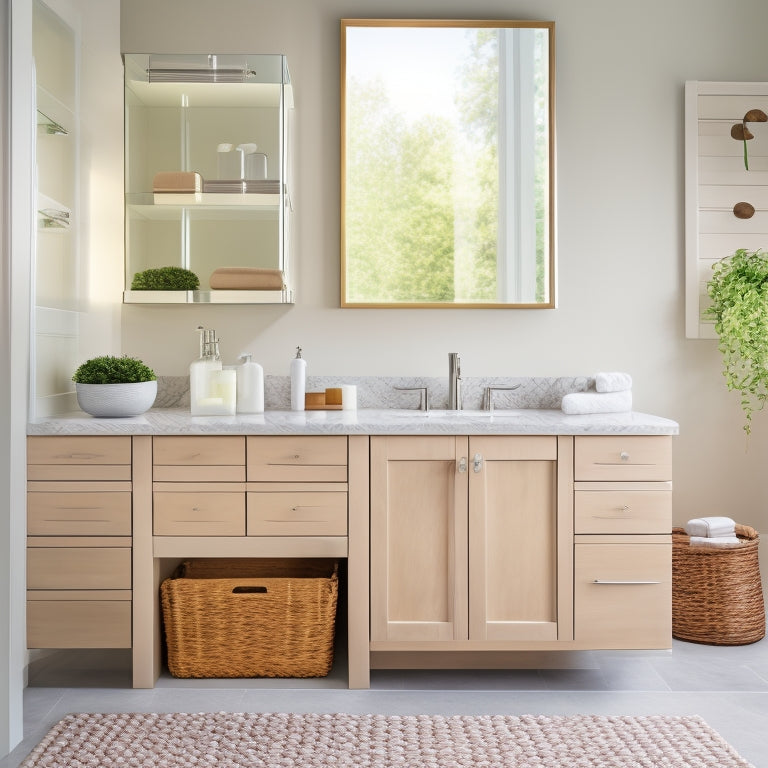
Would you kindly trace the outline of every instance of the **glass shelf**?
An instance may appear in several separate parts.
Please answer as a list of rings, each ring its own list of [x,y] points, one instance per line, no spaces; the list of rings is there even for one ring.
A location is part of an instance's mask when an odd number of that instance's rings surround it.
[[[248,303],[271,304],[294,303],[289,274],[289,254],[291,206],[288,190],[290,178],[289,125],[293,104],[292,87],[284,55],[185,55],[125,54],[125,213],[126,247],[124,303],[157,304]],[[220,268],[280,270],[288,287],[280,291],[210,290],[210,276]],[[135,273],[170,266],[182,267],[195,273],[200,281],[200,291],[133,291],[131,287]],[[261,159],[249,168],[245,158],[255,152]],[[238,184],[249,185],[247,192],[231,191]]]

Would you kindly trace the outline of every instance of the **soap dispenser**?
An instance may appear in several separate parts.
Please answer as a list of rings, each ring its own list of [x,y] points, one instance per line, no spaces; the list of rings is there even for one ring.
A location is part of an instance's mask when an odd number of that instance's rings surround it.
[[[301,355],[301,347],[297,346],[297,353],[295,358],[291,361],[290,368],[291,404],[291,410],[296,411],[305,411],[306,375],[306,362]]]
[[[251,361],[252,354],[241,354],[240,359],[243,363],[237,367],[237,402],[236,409],[238,413],[264,413],[264,377],[262,365]]]
[[[219,341],[216,337],[215,331],[198,326],[197,330],[200,335],[200,357],[190,364],[190,407],[192,415],[234,415],[236,402],[236,379],[234,371],[223,369],[218,347]]]

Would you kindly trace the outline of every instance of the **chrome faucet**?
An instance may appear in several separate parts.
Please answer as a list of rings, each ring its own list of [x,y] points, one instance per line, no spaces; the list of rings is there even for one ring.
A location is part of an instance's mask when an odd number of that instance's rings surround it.
[[[460,359],[458,353],[449,353],[448,395],[448,410],[462,410],[461,378]]]

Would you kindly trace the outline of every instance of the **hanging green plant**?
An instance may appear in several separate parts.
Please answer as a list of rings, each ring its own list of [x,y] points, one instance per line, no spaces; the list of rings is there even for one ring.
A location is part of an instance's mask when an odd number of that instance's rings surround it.
[[[707,292],[713,304],[703,313],[715,321],[715,330],[719,338],[718,347],[723,357],[723,372],[728,390],[737,390],[741,395],[741,405],[745,418],[744,430],[748,435],[751,431],[752,412],[762,409],[768,397],[768,252],[739,249],[732,255],[716,263],[713,268],[713,275],[707,285]]]

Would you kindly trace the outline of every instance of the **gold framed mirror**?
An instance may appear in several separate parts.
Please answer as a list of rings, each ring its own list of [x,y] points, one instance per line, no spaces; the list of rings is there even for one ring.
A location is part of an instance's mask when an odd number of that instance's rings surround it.
[[[555,308],[554,21],[341,19],[341,306],[396,308]]]

